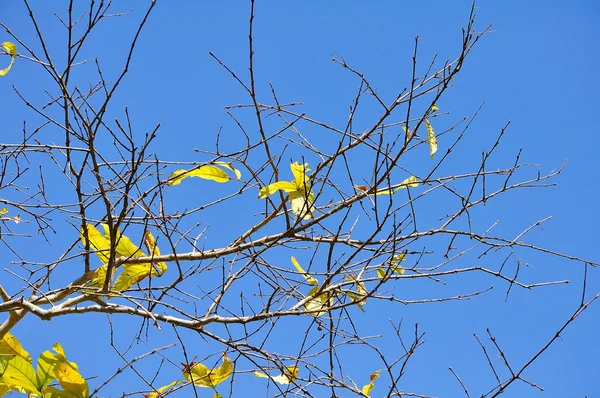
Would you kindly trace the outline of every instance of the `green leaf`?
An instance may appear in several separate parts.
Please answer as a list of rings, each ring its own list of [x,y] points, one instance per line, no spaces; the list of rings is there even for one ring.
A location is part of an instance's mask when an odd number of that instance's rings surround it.
[[[11,56],[11,60],[9,65],[7,68],[0,70],[0,76],[4,76],[5,75],[9,72],[13,65],[17,54],[17,50],[15,45],[13,43],[9,42],[3,42],[0,46],[0,47],[5,53],[10,55]]]
[[[54,367],[57,363],[57,360],[54,354],[49,351],[44,351],[39,357],[37,363],[37,385],[40,390],[43,390],[55,379],[53,371]]]
[[[21,356],[17,355],[0,355],[0,383],[11,386],[11,388],[21,389],[30,394],[39,394],[40,392],[37,386],[37,375],[31,363]]]

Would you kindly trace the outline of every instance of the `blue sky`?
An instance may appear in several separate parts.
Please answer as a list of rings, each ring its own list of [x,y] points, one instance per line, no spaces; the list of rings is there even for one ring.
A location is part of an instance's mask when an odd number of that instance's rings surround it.
[[[538,164],[542,174],[558,168],[568,159],[564,171],[553,180],[557,187],[511,192],[477,212],[480,229],[499,221],[497,231],[512,237],[542,218],[554,217],[527,236],[528,242],[598,262],[597,170],[594,159],[600,140],[595,122],[600,6],[592,0],[531,2],[479,1],[476,28],[492,27],[473,51],[451,89],[438,104],[447,115],[434,122],[439,131],[472,114],[485,102],[461,148],[453,155],[451,171],[476,170],[482,152],[492,144],[501,128],[511,119],[507,135],[490,162],[490,169],[511,165],[518,150],[523,148],[521,162]],[[290,2],[257,0],[255,27],[255,66],[259,101],[271,102],[269,83],[273,84],[281,102],[303,102],[302,110],[315,119],[343,127],[359,81],[330,59],[339,56],[367,76],[381,97],[389,101],[410,82],[414,36],[420,36],[419,57],[422,72],[436,53],[439,65],[460,51],[461,30],[470,10],[470,1]],[[505,302],[506,285],[491,277],[469,274],[449,280],[445,287],[422,283],[399,288],[405,299],[438,297],[494,286],[493,290],[471,301],[408,306],[369,302],[366,313],[353,313],[365,334],[391,334],[387,318],[403,322],[408,329],[418,322],[428,341],[409,363],[404,390],[442,397],[461,396],[462,390],[447,368],[452,365],[475,397],[494,386],[494,379],[472,334],[484,338],[489,327],[515,366],[519,366],[540,349],[575,310],[580,302],[583,265],[535,253],[520,251],[517,258],[530,266],[521,270],[524,283],[568,279],[571,284],[525,291],[515,287]],[[160,159],[174,161],[205,161],[193,148],[212,149],[216,132],[222,127],[225,133],[236,128],[222,107],[249,102],[246,93],[209,55],[209,50],[246,79],[249,4],[245,2],[159,2],[139,41],[129,73],[111,106],[111,118],[122,117],[125,105],[140,136],[160,122],[159,135],[152,149]],[[521,383],[511,387],[505,396],[584,397],[600,394],[594,367],[600,352],[597,322],[600,312],[597,304],[586,311],[524,375],[547,390],[543,393]],[[60,340],[71,360],[78,363],[83,374],[100,376],[89,383],[94,387],[124,363],[109,348],[108,323],[102,315],[83,315],[44,322],[30,315],[13,330],[34,357]],[[48,100],[43,90],[52,84],[39,66],[19,58],[13,70],[0,80],[1,142],[19,142],[24,119],[33,127],[41,120],[19,101],[11,85],[39,106]],[[80,59],[98,57],[106,76],[113,77],[121,70],[128,43],[143,12],[141,3],[115,2],[113,10],[132,13],[103,22]],[[206,245],[213,248],[227,243],[227,230],[250,226],[263,204],[250,201],[245,197],[215,212],[202,212],[198,223],[211,226]],[[61,13],[63,1],[32,3],[50,50],[61,63],[65,37],[52,13]],[[169,195],[168,210],[188,208],[228,190],[200,180],[187,181]],[[0,3],[0,20],[33,48],[39,48],[25,9],[19,2]],[[30,260],[51,261],[77,238],[77,231],[59,219],[51,246],[38,239]],[[381,364],[367,354],[347,351],[348,374],[361,386]],[[126,347],[139,328],[139,321],[113,316],[116,338],[121,348]],[[153,332],[150,341],[135,343],[128,358],[176,340],[167,326],[162,332]],[[118,377],[100,395],[115,396],[144,387],[130,374]],[[301,336],[290,323],[270,339],[271,348],[284,351]],[[61,176],[41,160],[32,159],[32,170],[41,165],[49,174],[47,182],[57,201],[72,199],[60,193]],[[264,381],[243,373],[236,381],[254,396],[267,396]],[[223,350],[184,330],[198,358]],[[92,63],[82,66],[74,81],[83,86],[96,79]],[[355,130],[366,127],[377,110],[374,104],[367,104],[356,121]],[[597,269],[589,269],[588,298],[600,292]],[[22,283],[2,270],[0,282],[13,294]],[[166,366],[156,385],[166,384],[177,375],[177,368]],[[139,365],[151,378],[159,363],[156,357]],[[398,350],[397,341],[384,337],[378,344],[387,352]],[[48,128],[42,139],[59,143],[62,136],[59,130]],[[7,249],[2,246],[3,267],[18,272]],[[325,145],[334,145],[308,125],[304,131]],[[173,349],[166,354],[176,363],[183,362],[180,351]],[[31,241],[14,239],[11,243],[22,250],[31,246]],[[252,126],[252,114],[240,112],[240,119]],[[223,145],[234,147],[238,142],[233,134]],[[486,266],[502,260],[501,256],[489,256]],[[450,142],[440,139],[440,151]],[[33,224],[20,224],[34,233]],[[374,389],[372,396],[380,396],[382,389]],[[370,169],[358,177],[370,178]],[[10,40],[2,31],[0,41]],[[269,121],[268,129],[279,125]]]

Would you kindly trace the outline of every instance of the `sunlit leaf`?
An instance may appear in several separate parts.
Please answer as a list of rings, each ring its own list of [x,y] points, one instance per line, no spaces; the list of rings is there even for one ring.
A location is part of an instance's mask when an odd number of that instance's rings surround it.
[[[29,362],[31,362],[32,358],[26,350],[24,350],[17,338],[8,332],[4,336],[0,341],[0,354],[17,355],[21,356]]]
[[[44,351],[38,358],[37,365],[37,386],[42,390],[46,388],[55,378],[54,373],[54,368],[58,361],[56,357],[52,352],[48,351]]]
[[[190,177],[197,177],[222,183],[228,182],[231,178],[222,168],[225,168],[232,171],[235,175],[237,179],[241,179],[241,172],[233,167],[229,164],[224,162],[214,162],[222,167],[220,167],[213,165],[205,165],[193,168],[189,170],[184,170],[182,169],[174,171],[169,177],[167,181],[167,186],[172,186],[180,184],[183,179]]]
[[[263,199],[279,190],[282,190],[286,192],[292,192],[297,191],[297,187],[294,183],[285,181],[279,181],[268,185],[262,188],[259,193],[259,199]]]
[[[12,390],[10,386],[5,384],[0,384],[0,397],[2,397],[6,394]]]
[[[375,380],[378,378],[381,370],[378,370],[370,375],[370,383],[362,387],[362,393],[368,396],[373,389]]]
[[[89,246],[98,256],[103,264],[108,264],[109,260],[110,244],[109,240],[102,235],[99,230],[92,225],[86,223],[87,237],[87,241],[89,241]],[[81,236],[82,244],[86,245],[86,238],[83,227],[80,234]]]
[[[6,214],[8,211],[8,209],[6,208],[0,208],[0,215]]]
[[[437,105],[433,104],[430,109],[432,111],[430,112],[434,112],[440,109],[439,108]]]
[[[430,150],[430,157],[433,159],[438,147],[437,145],[437,141],[433,128],[428,120],[425,120],[426,127],[427,129],[428,143]]]
[[[405,272],[405,268],[398,264],[405,260],[406,256],[406,252],[403,252],[392,257],[390,261],[390,270],[395,273],[402,276]],[[377,274],[380,279],[383,279],[388,276],[385,270],[381,269],[377,269]]]
[[[13,43],[9,42],[3,42],[0,46],[5,53],[10,55],[11,56],[11,60],[9,65],[7,68],[0,70],[0,76],[4,76],[5,75],[9,72],[13,65],[17,54],[17,50],[15,45]]]
[[[233,363],[228,357],[223,356],[222,360],[223,362],[220,367],[210,369],[206,366],[200,363],[192,363],[188,365],[184,365],[184,376],[187,381],[191,382],[195,385],[201,387],[214,388],[231,376],[233,369]]]
[[[289,193],[289,199],[293,214],[305,220],[312,218],[312,213],[314,209],[315,196],[308,181],[311,178],[305,174],[311,170],[307,168],[308,164],[301,164],[295,162],[289,165],[294,176],[294,181],[289,182],[283,181],[278,181],[262,188],[259,193],[259,199],[264,198],[280,190],[282,190]]]
[[[298,377],[299,371],[297,366],[290,366],[285,369],[283,373],[277,376],[270,376],[264,373],[258,371],[254,371],[254,375],[257,377],[270,379],[280,384],[285,385],[289,384],[295,381]]]
[[[291,260],[293,264],[297,270],[306,280],[310,285],[318,285],[318,280],[306,272],[299,264],[294,256],[291,256]]]
[[[36,373],[31,363],[21,356],[17,355],[0,355],[0,383],[9,386],[17,391],[24,391],[30,394],[39,394],[40,392],[37,386],[37,378]]]
[[[119,229],[117,229],[116,234],[116,240],[117,244],[115,249],[117,257],[140,257],[145,255],[127,236],[123,235]],[[105,223],[101,224],[104,232],[104,236],[110,243],[110,233],[109,226]]]
[[[53,374],[65,392],[75,397],[87,398],[89,394],[89,388],[87,382],[79,373],[77,365],[73,362],[67,360],[63,348],[59,343],[55,343],[53,348],[56,353],[54,356],[57,361],[52,369]]]

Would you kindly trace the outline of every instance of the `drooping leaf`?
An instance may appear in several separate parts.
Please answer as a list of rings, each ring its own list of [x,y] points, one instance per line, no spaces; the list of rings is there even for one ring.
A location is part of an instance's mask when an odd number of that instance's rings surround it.
[[[406,256],[406,252],[401,253],[394,256],[390,259],[390,270],[395,273],[402,276],[405,272],[405,268],[398,264],[405,260]],[[377,269],[377,274],[380,279],[383,279],[388,276],[385,270],[381,269]]]
[[[157,398],[161,397],[164,392],[179,384],[183,384],[184,382],[178,380],[161,387],[156,391],[149,394],[143,394],[144,398]]]
[[[222,183],[228,182],[231,178],[223,169],[224,168],[232,171],[235,175],[237,179],[241,179],[241,172],[233,167],[229,164],[224,162],[215,162],[216,165],[217,163],[220,167],[213,165],[205,165],[193,168],[189,170],[184,170],[182,169],[174,171],[169,177],[167,181],[167,186],[172,186],[180,184],[183,179],[190,177],[197,177]]]
[[[306,272],[299,264],[294,256],[291,256],[291,260],[293,264],[297,270],[304,278],[310,285],[318,285],[318,280]]]
[[[0,341],[0,354],[15,355],[19,355],[31,363],[32,359],[28,352],[24,350],[17,338],[8,332],[4,336]]]
[[[314,208],[315,196],[307,183],[308,190],[297,190],[290,193],[289,198],[293,214],[305,220],[311,219]]]
[[[37,378],[36,373],[32,365],[26,359],[19,355],[0,355],[0,384],[8,385],[12,389],[30,394],[40,394],[37,385]]]
[[[370,394],[374,387],[374,383],[375,381],[379,376],[381,370],[377,370],[377,371],[371,374],[370,377],[370,383],[362,387],[362,393],[370,397],[369,393]]]
[[[9,72],[13,65],[17,54],[17,50],[15,45],[13,43],[9,42],[3,42],[0,46],[5,53],[10,55],[11,56],[11,60],[9,65],[7,68],[0,70],[0,76],[4,76],[5,75]]]
[[[430,157],[433,159],[436,152],[438,148],[437,144],[437,140],[432,126],[430,122],[427,120],[425,120],[426,127],[427,129],[428,143],[430,150]]]
[[[233,363],[225,354],[222,359],[223,363],[217,368],[210,369],[206,366],[200,363],[192,363],[188,365],[184,365],[184,376],[188,382],[193,382],[194,385],[201,387],[213,388],[230,377],[233,371]]]
[[[283,373],[277,376],[270,376],[264,373],[258,371],[254,371],[254,375],[257,377],[270,379],[274,381],[279,384],[286,385],[291,383],[295,381],[298,377],[299,371],[297,366],[290,366],[285,369]]]

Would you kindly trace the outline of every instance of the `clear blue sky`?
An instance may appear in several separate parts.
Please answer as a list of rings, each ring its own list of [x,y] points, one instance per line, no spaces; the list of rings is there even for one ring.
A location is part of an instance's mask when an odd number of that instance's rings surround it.
[[[450,115],[435,121],[439,130],[471,115],[485,102],[464,147],[452,158],[457,170],[476,170],[481,151],[492,143],[501,127],[513,120],[506,137],[491,163],[493,168],[511,164],[519,148],[523,148],[522,162],[538,164],[544,174],[568,161],[563,173],[554,179],[556,187],[510,193],[481,211],[481,227],[499,220],[499,231],[513,237],[533,223],[550,215],[554,218],[527,236],[530,243],[598,261],[598,191],[596,154],[600,139],[596,125],[600,27],[600,5],[592,0],[578,1],[479,1],[475,28],[482,29],[492,23],[492,31],[479,42],[450,91],[438,105]],[[381,97],[391,101],[399,90],[409,84],[414,37],[420,35],[419,56],[424,69],[436,52],[440,61],[458,54],[462,30],[470,9],[470,1],[291,2],[258,0],[256,5],[255,52],[258,98],[270,102],[270,81],[283,102],[303,101],[303,111],[314,118],[343,127],[358,81],[330,59],[336,52],[369,78]],[[160,0],[136,48],[131,70],[111,108],[114,117],[121,116],[123,107],[128,106],[138,132],[144,132],[161,122],[161,128],[153,149],[162,160],[204,160],[193,148],[212,149],[215,134],[222,125],[226,131],[236,128],[222,107],[249,101],[242,89],[207,53],[212,51],[231,68],[246,77],[249,2],[172,2]],[[419,323],[428,340],[410,363],[403,389],[441,397],[460,397],[463,391],[447,369],[452,365],[475,397],[494,386],[494,379],[472,334],[484,337],[489,326],[513,364],[519,366],[541,348],[579,305],[583,265],[534,253],[520,252],[519,259],[531,266],[522,269],[522,280],[527,283],[568,279],[572,284],[526,291],[515,288],[505,303],[506,285],[495,279],[481,276],[449,279],[446,288],[425,284],[411,292],[415,298],[430,298],[494,286],[492,291],[472,301],[400,307],[369,301],[366,314],[354,313],[365,334],[391,333],[386,317],[412,325]],[[596,366],[600,351],[598,329],[600,303],[579,318],[524,376],[545,389],[544,394],[519,382],[507,391],[506,397],[592,397],[600,395]],[[70,359],[79,364],[82,374],[100,376],[90,382],[93,388],[123,363],[109,347],[108,324],[102,315],[85,315],[44,322],[30,315],[13,330],[34,357],[57,341],[62,343]],[[47,102],[43,89],[51,84],[40,67],[19,58],[11,73],[0,79],[0,142],[18,142],[24,119],[33,126],[41,121],[20,102],[10,86],[14,85],[35,104]],[[98,57],[108,80],[120,71],[128,40],[142,14],[141,2],[115,2],[114,12],[133,10],[127,16],[106,20],[80,58]],[[202,225],[211,225],[208,247],[223,245],[218,232],[253,220],[242,202],[216,213],[202,212]],[[51,50],[62,56],[65,37],[52,14],[66,2],[31,2]],[[37,50],[34,32],[22,3],[0,2],[0,20]],[[41,243],[31,256],[40,261],[52,261],[77,237],[75,229],[58,223],[51,247]],[[170,209],[191,208],[211,183],[197,180],[183,183],[179,191],[170,193]],[[380,365],[373,357],[349,352],[347,373],[361,386]],[[161,332],[152,332],[152,340],[135,344],[128,358],[175,341],[169,326]],[[139,320],[113,317],[119,347],[124,348],[139,330]],[[119,377],[100,394],[113,397],[144,387],[134,374]],[[265,396],[265,382],[243,373],[235,382],[245,387],[233,396]],[[201,358],[222,349],[184,331],[194,355]],[[589,297],[600,292],[599,271],[591,268],[588,283]],[[0,282],[13,294],[21,282],[0,270]],[[80,84],[95,79],[94,65],[83,66],[77,78]],[[157,387],[177,377],[177,368],[168,365],[157,381]],[[5,247],[0,248],[1,267],[18,271]],[[141,363],[140,368],[151,379],[158,365],[158,358]],[[281,331],[270,343],[283,351],[289,344]],[[388,353],[398,349],[396,341],[387,338],[380,343]],[[59,142],[63,133],[48,128],[45,140]],[[184,362],[179,350],[173,348],[168,355],[175,363]],[[47,185],[66,183],[58,174]],[[18,247],[32,246],[26,241],[12,241]],[[356,119],[359,130],[369,119]],[[502,258],[484,259],[489,266]],[[379,398],[381,390],[376,387],[371,396]],[[21,224],[34,234],[33,224]],[[174,396],[190,396],[191,389]],[[0,41],[10,39],[2,31]]]

